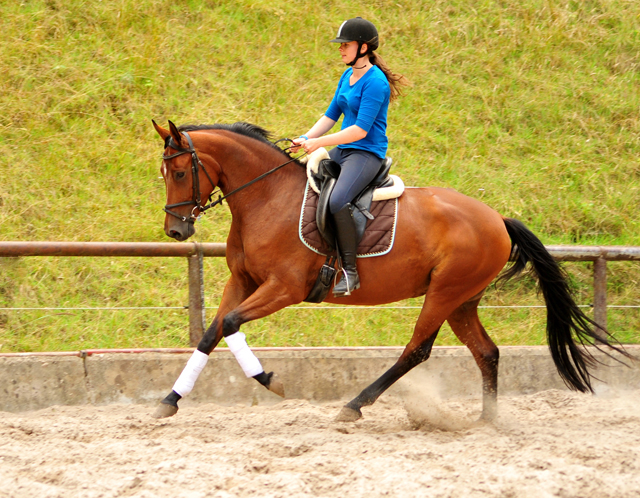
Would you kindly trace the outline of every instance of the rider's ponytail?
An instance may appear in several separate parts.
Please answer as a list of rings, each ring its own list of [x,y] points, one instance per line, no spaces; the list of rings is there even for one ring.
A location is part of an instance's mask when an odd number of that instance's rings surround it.
[[[369,55],[369,59],[372,64],[379,67],[385,75],[390,85],[390,100],[392,101],[402,95],[401,87],[410,85],[411,84],[407,78],[400,74],[394,73],[388,66],[380,55],[375,52],[371,52]]]

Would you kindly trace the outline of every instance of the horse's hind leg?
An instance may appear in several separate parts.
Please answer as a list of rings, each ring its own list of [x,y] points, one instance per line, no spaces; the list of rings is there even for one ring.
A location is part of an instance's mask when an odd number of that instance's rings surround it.
[[[373,383],[362,391],[358,396],[344,406],[336,420],[342,422],[355,421],[362,417],[361,408],[373,404],[383,392],[404,375],[416,366],[428,359],[439,330],[446,317],[451,312],[452,304],[445,304],[448,300],[446,295],[437,296],[437,293],[432,292],[427,294],[424,305],[417,322],[411,340],[395,364]]]
[[[339,422],[351,422],[360,419],[362,416],[361,407],[373,404],[378,398],[382,394],[399,379],[413,368],[428,359],[439,328],[432,335],[416,347],[409,349],[408,345],[401,356],[394,365],[373,383],[366,388],[355,398],[344,406],[335,420]]]
[[[495,395],[497,383],[497,348],[485,333],[476,316],[470,329],[465,324],[468,316],[473,316],[484,288],[496,276],[486,269],[479,275],[469,275],[468,268],[460,264],[458,259],[452,259],[449,264],[442,264],[432,272],[432,280],[425,296],[425,301],[416,324],[412,338],[395,364],[377,380],[365,389],[344,407],[338,416],[337,421],[354,421],[362,416],[360,408],[372,404],[387,389],[395,382],[414,367],[428,359],[439,330],[445,320],[449,320],[455,324],[458,336],[471,343],[475,340],[479,340],[479,345],[467,344],[481,366],[487,394],[493,392],[493,406],[486,395],[486,408],[482,415],[489,418],[495,411]],[[473,333],[474,330],[481,330],[482,334]]]
[[[481,372],[483,384],[483,406],[481,419],[489,421],[494,419],[497,414],[497,396],[499,349],[487,334],[478,317],[477,308],[481,296],[477,296],[458,307],[447,319],[449,324],[456,335],[470,350]]]

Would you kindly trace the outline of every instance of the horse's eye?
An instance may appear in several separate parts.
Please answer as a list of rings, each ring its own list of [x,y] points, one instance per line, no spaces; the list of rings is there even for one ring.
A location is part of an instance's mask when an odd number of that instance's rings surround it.
[[[178,172],[176,172],[176,177],[177,179],[181,179],[184,178],[186,173],[182,171]]]

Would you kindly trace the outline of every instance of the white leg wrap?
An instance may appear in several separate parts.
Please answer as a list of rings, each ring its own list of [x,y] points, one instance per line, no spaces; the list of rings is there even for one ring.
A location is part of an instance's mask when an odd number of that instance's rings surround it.
[[[261,373],[264,371],[258,359],[249,348],[246,342],[245,334],[240,332],[235,332],[235,333],[225,338],[226,343],[238,362],[247,377],[252,377]]]
[[[207,363],[209,356],[197,350],[195,350],[173,387],[173,391],[183,397],[187,395],[191,392],[196,381],[199,375]]]

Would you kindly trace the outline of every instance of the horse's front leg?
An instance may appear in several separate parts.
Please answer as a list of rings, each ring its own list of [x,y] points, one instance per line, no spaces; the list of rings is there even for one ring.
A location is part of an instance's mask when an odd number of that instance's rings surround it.
[[[277,281],[266,282],[247,298],[242,300],[242,288],[231,281],[227,284],[219,310],[212,324],[208,329],[173,387],[172,391],[161,403],[153,416],[157,418],[170,417],[178,411],[178,400],[190,393],[199,375],[204,368],[211,352],[224,337],[227,344],[247,377],[252,377],[269,390],[284,397],[284,386],[274,373],[266,373],[259,360],[248,347],[244,334],[238,331],[243,323],[266,316],[300,300],[288,293],[283,293]],[[234,307],[238,300],[243,302]],[[279,289],[281,294],[274,295]]]
[[[251,292],[246,284],[239,281],[232,275],[225,287],[219,308],[213,321],[204,334],[197,347],[173,387],[171,392],[161,402],[153,416],[155,418],[164,418],[172,416],[178,411],[178,401],[190,393],[198,377],[208,361],[209,355],[222,339],[222,318],[232,309],[239,305]]]

